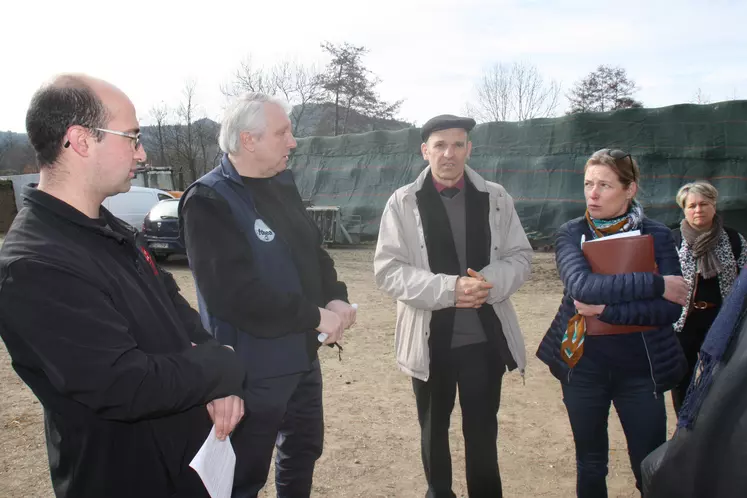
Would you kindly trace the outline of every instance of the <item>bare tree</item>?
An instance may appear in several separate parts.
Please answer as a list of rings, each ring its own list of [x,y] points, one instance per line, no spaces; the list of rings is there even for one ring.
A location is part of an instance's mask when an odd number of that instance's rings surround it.
[[[540,117],[550,117],[555,115],[557,108],[561,91],[561,84],[555,80],[545,81],[535,66],[524,64],[515,64],[513,68],[514,94],[514,112],[520,121]]]
[[[155,123],[157,136],[157,144],[160,164],[158,165],[164,167],[168,165],[166,157],[166,144],[165,129],[167,125],[167,121],[169,114],[169,110],[165,103],[162,102],[152,107],[149,113],[153,123]]]
[[[221,88],[223,94],[228,97],[234,97],[246,92],[260,92],[272,95],[282,96],[292,106],[291,117],[294,135],[303,136],[307,129],[303,124],[303,118],[312,104],[321,102],[324,92],[319,69],[314,65],[304,65],[292,59],[287,59],[279,62],[270,68],[256,67],[252,62],[251,57],[247,57],[236,71],[233,80]]]
[[[258,92],[270,94],[274,93],[274,88],[272,74],[261,67],[256,68],[250,55],[241,62],[239,67],[235,73],[232,81],[221,86],[222,93],[227,97],[235,97],[240,95],[245,92]]]
[[[476,101],[466,104],[467,113],[479,121],[487,122],[494,121],[507,121],[511,119],[511,78],[509,66],[501,64],[496,64],[483,73],[479,81],[475,86]]]
[[[5,133],[0,134],[0,170],[6,170],[5,160],[9,153],[15,146],[16,141],[14,135],[10,130]]]
[[[556,80],[546,80],[533,65],[518,62],[511,65],[501,64],[495,64],[485,71],[475,86],[475,99],[466,106],[467,112],[478,120],[483,122],[494,121],[525,120],[540,117],[550,117],[555,115],[559,101],[561,86]]]
[[[175,111],[175,121],[173,125],[166,127],[168,131],[167,138],[168,149],[174,160],[172,164],[177,175],[178,188],[183,191],[185,187],[185,168],[187,175],[187,182],[190,183],[197,179],[197,163],[199,152],[198,136],[193,123],[197,120],[196,91],[196,82],[188,79],[182,91],[183,98]]]
[[[281,94],[293,107],[291,114],[294,135],[301,136],[306,134],[306,126],[302,125],[302,119],[310,105],[320,103],[324,96],[324,89],[322,85],[321,72],[315,64],[307,66],[291,60],[278,62],[272,69],[273,80],[277,93]]]
[[[8,131],[0,134],[0,171],[4,174],[34,173],[38,172],[38,168],[35,158],[35,151],[28,141],[22,135]]]
[[[690,103],[699,104],[710,104],[711,102],[710,96],[704,94],[701,88],[698,88],[692,98]]]
[[[194,129],[197,139],[200,157],[198,174],[201,176],[208,172],[218,161],[222,155],[222,153],[217,146],[217,140],[218,128],[215,123],[207,118],[198,120],[194,124]]]

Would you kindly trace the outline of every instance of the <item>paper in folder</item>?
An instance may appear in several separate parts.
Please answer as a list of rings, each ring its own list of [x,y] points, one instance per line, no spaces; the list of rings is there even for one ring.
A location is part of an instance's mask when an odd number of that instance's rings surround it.
[[[593,272],[599,274],[609,275],[642,272],[656,272],[654,241],[652,235],[634,235],[618,237],[604,237],[582,243],[582,249],[583,253]],[[646,331],[655,329],[655,327],[649,326],[615,325],[604,322],[596,318],[597,317],[585,317],[587,335],[612,335]]]

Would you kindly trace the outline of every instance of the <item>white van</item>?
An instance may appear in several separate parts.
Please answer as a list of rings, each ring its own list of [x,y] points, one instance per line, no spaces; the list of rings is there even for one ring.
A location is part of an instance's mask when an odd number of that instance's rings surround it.
[[[165,191],[159,189],[136,186],[132,186],[128,192],[122,193],[106,198],[102,205],[113,214],[140,231],[142,227],[145,217],[154,205],[160,201],[166,199],[172,199],[175,197]]]

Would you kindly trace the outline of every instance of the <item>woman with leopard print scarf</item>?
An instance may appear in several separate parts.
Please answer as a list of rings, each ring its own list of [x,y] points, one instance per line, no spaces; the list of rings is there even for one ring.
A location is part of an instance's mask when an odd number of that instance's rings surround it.
[[[724,227],[720,216],[716,213],[717,189],[708,182],[700,181],[681,186],[675,200],[683,210],[685,218],[674,234],[683,274],[689,286],[688,305],[684,307],[680,318],[674,327],[688,361],[688,372],[677,387],[671,391],[675,410],[678,415],[692,378],[699,351],[710,327],[717,315],[723,300],[729,293],[740,269],[747,264],[747,244],[742,236],[729,228]]]

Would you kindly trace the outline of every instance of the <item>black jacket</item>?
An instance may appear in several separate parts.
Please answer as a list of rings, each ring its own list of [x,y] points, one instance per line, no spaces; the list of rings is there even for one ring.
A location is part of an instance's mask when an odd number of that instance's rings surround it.
[[[180,221],[191,266],[200,292],[211,314],[235,328],[262,339],[273,339],[296,333],[307,333],[309,355],[315,357],[319,344],[316,332],[311,333],[320,323],[320,310],[333,300],[348,301],[347,286],[339,280],[332,258],[322,246],[323,242],[319,229],[307,214],[294,182],[280,182],[276,177],[260,179],[240,177],[244,187],[251,195],[256,211],[262,215],[271,229],[275,231],[288,248],[301,285],[301,292],[279,290],[277,285],[271,285],[263,279],[255,266],[259,260],[247,238],[245,230],[237,221],[228,202],[211,187],[197,183],[185,192],[180,213]],[[250,236],[254,236],[254,230],[249,229]]]
[[[721,333],[725,330],[719,328],[723,323],[734,321],[734,326],[730,331],[733,335],[723,357],[713,372],[712,384],[704,396],[692,428],[678,428],[672,438],[649,455],[642,463],[643,491],[646,498],[741,498],[747,496],[747,473],[744,468],[747,457],[747,350],[747,299],[735,293],[740,291],[735,285],[719,313],[717,321],[709,333]],[[740,277],[742,289],[747,285],[747,275],[743,268]]]
[[[180,295],[173,277],[158,267],[133,229],[102,208],[100,221],[91,219],[62,201],[34,188],[24,191],[25,207],[18,213],[0,251],[0,333],[7,346],[16,372],[29,385],[44,407],[47,443],[52,481],[57,497],[204,496],[204,488],[188,464],[212,427],[204,404],[215,398],[241,394],[245,371],[232,351],[216,343],[202,327],[198,315]]]

